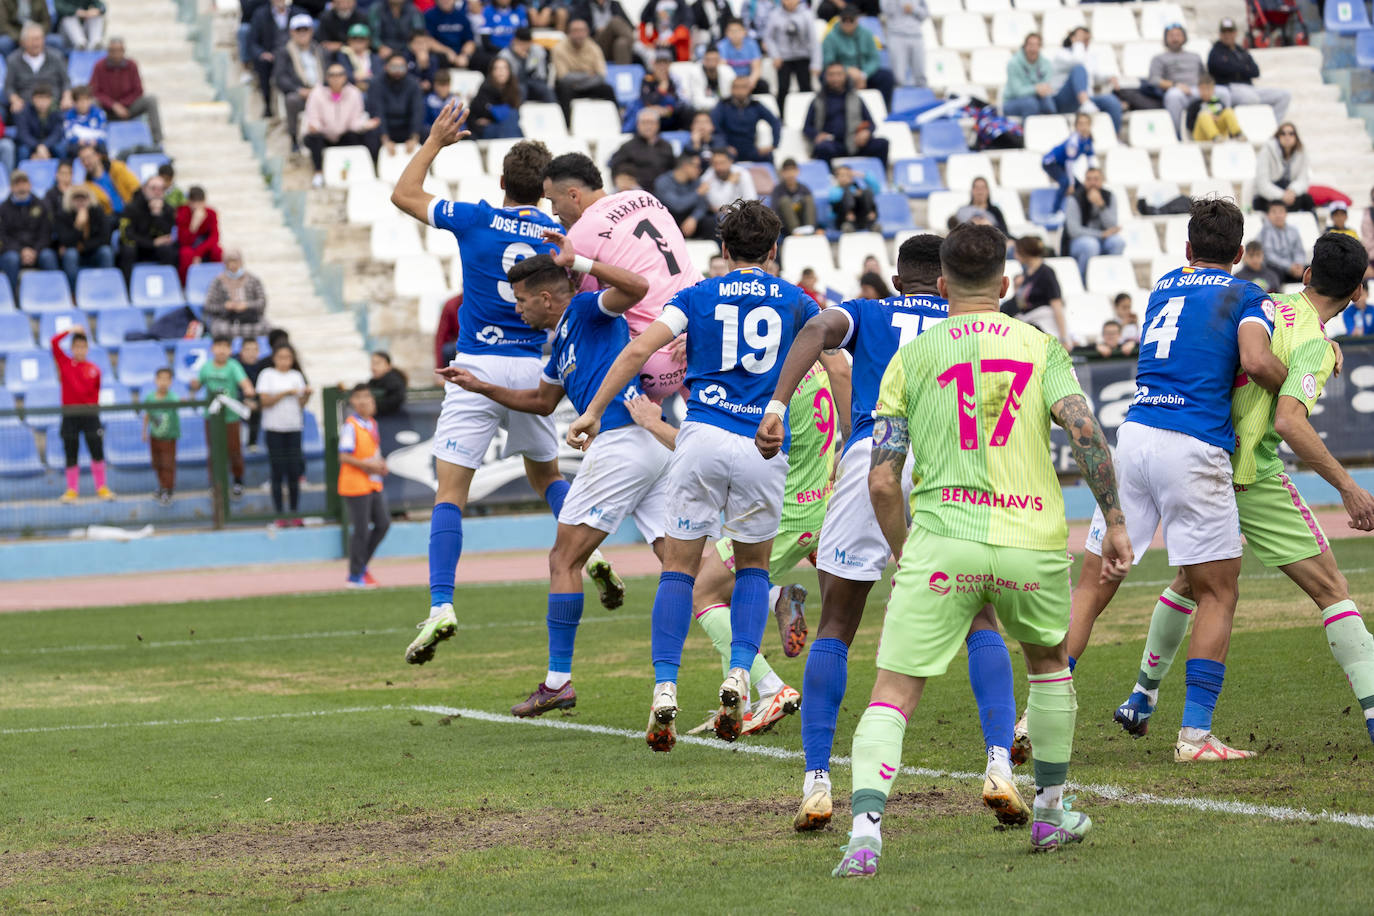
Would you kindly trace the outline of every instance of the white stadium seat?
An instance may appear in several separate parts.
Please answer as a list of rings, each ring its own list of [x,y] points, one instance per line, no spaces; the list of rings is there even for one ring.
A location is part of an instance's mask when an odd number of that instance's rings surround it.
[[[439,259],[429,254],[408,254],[397,258],[393,278],[393,286],[396,296],[404,298],[413,298],[429,293],[443,292],[447,286]]]
[[[1158,0],[1158,2],[1146,2],[1139,5],[1141,17],[1140,24],[1140,33],[1143,39],[1151,39],[1162,40],[1165,25],[1185,22],[1183,10],[1179,5],[1165,0]]]
[[[888,113],[886,103],[880,91],[876,89],[864,89],[859,91],[859,96],[867,108],[873,122],[878,123],[886,121]]]
[[[1304,250],[1310,252],[1321,232],[1314,214],[1307,211],[1295,211],[1288,214],[1287,223],[1297,229],[1301,238]]]
[[[1054,49],[1059,48],[1071,29],[1086,24],[1085,14],[1077,4],[1066,7],[1060,7],[1046,10],[1042,18],[1041,32],[1044,37],[1045,50],[1052,55]]]
[[[1159,180],[1151,182],[1144,182],[1136,189],[1136,198],[1145,200],[1150,205],[1158,207],[1180,195],[1181,191],[1178,184],[1170,181]]]
[[[1064,297],[1065,314],[1069,335],[1074,341],[1086,344],[1095,343],[1100,337],[1102,324],[1106,321],[1114,318],[1111,295],[1094,292],[1084,292]]]
[[[865,258],[871,255],[877,258],[882,266],[878,273],[886,280],[895,272],[891,264],[886,243],[881,234],[877,232],[854,232],[841,234],[838,246],[838,270],[843,275],[860,275]]]
[[[789,236],[783,240],[780,253],[781,268],[788,277],[798,276],[803,268],[811,267],[823,276],[834,272],[835,264],[830,244],[824,234],[808,236]]]
[[[1045,186],[1052,183],[1041,166],[1042,156],[1039,152],[1031,150],[1007,150],[1002,153],[999,165],[1000,180],[999,184],[1004,188],[1020,191],[1027,191]]]
[[[876,124],[874,131],[875,136],[887,139],[889,143],[889,150],[888,161],[893,162],[906,158],[912,158],[918,156],[912,130],[904,121],[881,121]]]
[[[1150,221],[1126,218],[1130,208],[1129,202],[1118,200],[1116,209],[1121,228],[1121,235],[1125,243],[1124,255],[1134,261],[1150,261],[1162,253],[1155,224]]]
[[[1013,237],[1019,237],[1028,234],[1034,234],[1037,230],[1027,219],[1019,192],[1004,188],[992,188],[991,193],[992,202],[1002,211],[1003,217],[1006,221],[1009,234]]]
[[[1076,260],[1070,257],[1051,257],[1045,259],[1045,263],[1051,266],[1054,271],[1062,293],[1066,297],[1084,292],[1083,284]]]
[[[353,183],[348,186],[346,204],[346,219],[349,224],[367,226],[396,212],[390,201],[393,186],[381,181],[374,181]]]
[[[1177,145],[1179,141],[1173,121],[1168,112],[1162,109],[1129,112],[1126,117],[1126,129],[1129,145],[1146,150],[1159,150],[1167,146]]]
[[[1186,265],[1183,253],[1173,254],[1167,252],[1151,260],[1149,275],[1151,286],[1167,273]],[[1143,302],[1141,303],[1132,303],[1142,306],[1136,313],[1140,315],[1143,311]]]
[[[403,144],[397,144],[389,154],[384,146],[380,149],[377,164],[377,175],[380,180],[394,186],[414,153],[406,151]]]
[[[486,169],[483,163],[480,149],[475,143],[461,142],[442,148],[436,156],[431,170],[433,175],[450,184],[456,184],[462,179],[475,174],[485,173]],[[497,172],[501,171],[499,162]]]
[[[442,313],[443,306],[449,297],[449,292],[446,290],[442,292],[433,292],[422,294],[419,298],[417,313],[416,328],[421,334],[432,335],[437,331],[439,319]]]
[[[464,289],[463,282],[463,275],[461,258],[455,256],[450,262],[448,284],[449,290],[456,292],[460,292]]]
[[[990,46],[985,22],[981,14],[961,12],[945,15],[941,25],[941,47],[954,50],[969,51]]]
[[[1123,255],[1099,255],[1089,259],[1085,280],[1085,286],[1088,291],[1112,295],[1124,289],[1133,289],[1137,287],[1136,274],[1130,258]]]
[[[338,146],[324,148],[323,171],[326,187],[335,188],[345,188],[354,183],[367,183],[376,180],[376,174],[370,152],[363,146]]]
[[[550,135],[542,138],[550,152],[554,157],[567,153],[578,153],[590,156],[590,147],[586,139],[566,135]]]
[[[784,103],[783,121],[786,126],[800,130],[804,130],[807,115],[815,98],[815,92],[809,91],[793,91],[788,94]]]
[[[1208,177],[1204,179],[1195,180],[1190,184],[1189,195],[1193,197],[1207,197],[1230,198],[1239,205],[1240,201],[1236,197],[1235,183],[1225,179]]]
[[[476,94],[485,78],[483,72],[467,69],[455,69],[450,69],[450,85],[452,93],[465,100],[471,100]]]
[[[1000,88],[1006,84],[1007,67],[1012,55],[1011,51],[1005,48],[992,47],[974,50],[971,55],[969,73],[972,80],[987,86]]]
[[[1158,168],[1159,174],[1181,184],[1190,184],[1210,177],[1202,155],[1201,147],[1195,144],[1179,144],[1161,149],[1159,153]]]
[[[572,135],[589,140],[610,135],[619,135],[622,121],[616,102],[603,99],[573,99],[571,110]]]
[[[990,40],[993,46],[1010,50],[1019,48],[1024,37],[1028,33],[1037,31],[1037,25],[1034,16],[1026,9],[1009,9],[995,13],[992,18],[990,33]]]
[[[1092,115],[1092,132],[1095,154],[1099,156],[1118,147],[1120,144],[1114,124],[1109,114],[1100,111]]]
[[[567,125],[561,106],[555,103],[526,101],[519,106],[519,123],[522,131],[526,137],[537,137],[542,139],[567,135]]]
[[[1061,5],[1060,0],[1014,0],[1014,4],[1017,9],[1031,11],[1045,11],[1057,8]]]
[[[1123,77],[1127,79],[1135,79],[1142,80],[1147,77],[1151,60],[1159,53],[1162,47],[1162,38],[1152,40],[1133,42],[1123,45],[1121,49],[1121,69]]]
[[[1035,115],[1025,118],[1023,122],[1025,149],[1046,153],[1066,139],[1071,126],[1067,116],[1053,114],[1051,115]]]
[[[459,182],[456,200],[467,203],[477,203],[484,200],[492,206],[497,207],[501,206],[504,200],[504,192],[501,186],[499,178],[484,174],[470,176]]]
[[[1243,133],[1252,146],[1260,145],[1274,136],[1278,126],[1272,107],[1266,104],[1236,105],[1234,110]]]
[[[1142,39],[1137,25],[1133,5],[1110,3],[1110,4],[1093,4],[1090,26],[1094,42],[1115,45]]]
[[[927,217],[926,222],[933,231],[941,234],[945,232],[949,217],[954,216],[959,208],[965,205],[968,201],[968,191],[966,187],[958,190],[932,192],[927,199]]]
[[[1211,174],[1215,177],[1237,182],[1249,181],[1255,177],[1257,162],[1254,148],[1247,142],[1234,141],[1214,144],[1211,150]]]
[[[1171,258],[1178,262],[1174,266],[1180,266],[1186,254],[1187,232],[1189,218],[1185,215],[1173,215],[1165,218],[1164,247],[1164,253]]]
[[[694,267],[700,274],[704,275],[708,273],[711,259],[720,253],[719,247],[715,241],[696,239],[687,239],[686,243],[688,254]]]
[[[425,226],[425,249],[427,253],[441,259],[445,260],[458,257],[459,250],[456,238],[452,233],[444,229],[438,229],[432,226]]]
[[[787,159],[792,158],[799,162],[810,157],[810,146],[801,130],[784,124],[780,141],[774,152],[775,164],[779,165]],[[898,158],[894,152],[889,159]],[[884,124],[893,123],[898,122],[884,122]],[[886,135],[879,131],[879,135]]]
[[[976,13],[986,16],[991,16],[999,12],[1011,9],[1011,0],[965,0],[965,9],[972,13]]]
[[[951,190],[967,191],[975,177],[984,177],[990,185],[997,185],[992,158],[987,153],[979,152],[978,153],[956,154],[950,156],[946,161],[945,183]]]
[[[935,91],[966,83],[968,79],[961,56],[956,50],[939,47],[931,43],[926,44],[926,73],[928,86]],[[792,97],[789,93],[789,104]]]
[[[949,15],[963,12],[963,5],[962,0],[927,0],[927,7],[930,17],[941,19]]]
[[[408,216],[398,212],[392,217],[378,220],[372,224],[370,232],[370,255],[372,260],[384,263],[395,263],[399,257],[413,254],[421,249],[421,240],[418,229],[419,224]]]

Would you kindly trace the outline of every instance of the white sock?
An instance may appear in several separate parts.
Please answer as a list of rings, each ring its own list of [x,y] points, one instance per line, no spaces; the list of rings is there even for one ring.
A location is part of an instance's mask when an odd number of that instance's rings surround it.
[[[804,781],[803,796],[809,796],[818,784],[823,784],[828,791],[831,785],[829,770],[816,769],[807,771]]]
[[[557,690],[568,683],[571,678],[570,672],[557,672],[549,670],[546,677],[545,686],[552,690]]]
[[[882,815],[876,812],[854,815],[851,837],[866,837],[881,839],[881,821]]]
[[[987,765],[986,772],[990,773],[995,771],[1000,775],[1008,779],[1012,778],[1012,772],[1008,748],[996,746],[988,747],[987,756]]]
[[[1034,802],[1034,808],[1062,809],[1064,785],[1060,784],[1055,786],[1037,787]]]
[[[1147,689],[1137,683],[1133,689],[1133,693],[1140,693],[1146,695],[1152,706],[1157,705],[1159,688]]]
[[[1367,720],[1374,720],[1374,706],[1369,709],[1364,710],[1364,715]]]
[[[775,672],[771,671],[768,674],[761,678],[756,686],[759,698],[771,697],[780,691],[784,685],[783,681]]]
[[[1180,728],[1180,739],[1192,742],[1202,742],[1210,732],[1205,729],[1188,727]]]
[[[776,607],[781,591],[781,586],[771,586],[768,596],[768,607],[770,611]]]

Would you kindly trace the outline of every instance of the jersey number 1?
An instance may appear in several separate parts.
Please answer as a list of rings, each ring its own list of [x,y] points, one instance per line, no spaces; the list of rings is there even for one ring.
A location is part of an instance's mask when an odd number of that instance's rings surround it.
[[[675,276],[681,272],[677,261],[668,244],[649,220],[645,219],[638,223],[633,233],[635,237],[652,239],[662,255],[670,275]]]
[[[989,444],[992,448],[1006,446],[1021,405],[1021,398],[1032,376],[1034,367],[1032,363],[1005,359],[990,359],[980,361],[981,374],[1008,372],[1013,376],[1004,405],[992,432]],[[953,381],[959,404],[959,437],[961,450],[976,450],[978,446],[977,400],[975,390],[973,364],[969,362],[954,365],[936,378],[942,389]]]

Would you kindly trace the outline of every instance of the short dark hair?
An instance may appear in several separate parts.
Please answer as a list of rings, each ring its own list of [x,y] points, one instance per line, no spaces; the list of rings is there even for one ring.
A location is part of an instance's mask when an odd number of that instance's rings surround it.
[[[1132,298],[1131,294],[1124,292],[1120,292],[1114,297],[1113,304],[1115,306],[1121,304],[1122,300],[1126,300],[1127,302],[1131,302]]]
[[[536,205],[543,194],[543,175],[552,159],[550,152],[542,142],[535,140],[524,140],[514,145],[506,154],[502,163],[502,175],[506,195],[518,204]]]
[[[526,41],[532,41],[532,30],[527,26],[523,26],[516,29],[513,36],[515,40]]]
[[[232,340],[229,336],[220,334],[221,335],[215,335],[212,339],[212,346],[222,343],[232,345]],[[273,350],[275,351],[277,345],[273,345]]]
[[[898,251],[897,272],[904,291],[909,284],[932,288],[941,273],[941,248],[943,240],[939,236],[932,233],[922,233],[911,237],[904,241]]]
[[[370,355],[374,357],[379,357],[389,364],[393,362],[392,358],[389,352],[385,350],[375,350]]]
[[[72,88],[71,93],[73,99],[89,98],[93,98],[93,93],[88,85],[82,84]]]
[[[1235,203],[1224,197],[1192,198],[1189,214],[1188,237],[1194,260],[1231,265],[1241,245],[1244,226],[1242,214]]]
[[[173,374],[171,369],[168,367],[161,367],[155,370],[155,378],[160,377],[165,374],[170,378]]]
[[[1015,242],[1015,250],[1016,254],[1026,257],[1043,257],[1045,253],[1044,243],[1038,236],[1026,235],[1018,238]]]
[[[603,189],[603,181],[601,173],[595,162],[586,154],[574,152],[555,156],[544,170],[543,179],[557,183],[568,181],[576,181],[591,191]]]
[[[557,265],[550,254],[540,254],[517,261],[507,272],[507,279],[512,285],[523,282],[528,287],[532,286],[541,289],[562,284],[568,287],[569,279],[565,270]]]
[[[1349,299],[1363,281],[1365,270],[1368,266],[1367,253],[1361,242],[1344,233],[1329,231],[1320,236],[1314,244],[1310,265],[1312,286],[1320,296],[1335,299]]]
[[[1249,255],[1263,252],[1263,247],[1261,241],[1257,240],[1252,240],[1245,245],[1245,254]]]
[[[371,393],[370,387],[365,383],[356,383],[349,391],[350,398],[354,395],[366,392],[367,393]]]
[[[75,330],[70,336],[70,340],[73,345],[78,342],[85,343],[89,343],[87,335],[83,330]]]
[[[47,82],[37,82],[31,91],[31,96],[42,95],[52,98],[54,94],[53,86]]]
[[[188,201],[203,201],[207,198],[204,189],[198,185],[193,185],[187,190],[186,197]]]
[[[1115,326],[1119,330],[1123,329],[1121,324],[1118,320],[1110,319],[1103,323],[1102,328],[1104,330],[1111,326]]]
[[[941,245],[940,251],[942,274],[950,286],[969,293],[982,292],[984,287],[995,283],[1004,275],[1006,255],[1006,237],[996,226],[964,223],[952,229]]]
[[[783,161],[780,167],[780,170],[793,169],[799,168],[797,161],[793,158],[789,157]]]
[[[157,173],[159,177],[169,180],[173,179],[175,174],[173,166],[170,162],[165,162],[159,166]]]
[[[289,341],[289,334],[284,328],[276,328],[269,331],[267,337],[269,348],[275,348],[280,342]]]
[[[699,164],[700,160],[697,154],[687,151],[683,151],[677,158],[675,162],[675,167],[681,167],[695,162]]]
[[[761,265],[768,258],[782,231],[781,221],[773,209],[757,200],[738,200],[718,211],[718,233],[723,247],[734,261]]]

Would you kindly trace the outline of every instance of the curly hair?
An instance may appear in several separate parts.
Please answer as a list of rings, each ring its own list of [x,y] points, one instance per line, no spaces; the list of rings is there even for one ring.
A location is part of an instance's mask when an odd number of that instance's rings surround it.
[[[1187,235],[1194,260],[1227,265],[1232,264],[1241,248],[1244,230],[1243,217],[1237,205],[1229,199],[1214,197],[1192,198]]]
[[[951,230],[942,243],[940,251],[943,277],[951,288],[967,295],[984,294],[1002,278],[1005,267],[1006,238],[996,227],[964,222]]]
[[[781,222],[775,211],[758,200],[737,200],[719,211],[718,218],[718,234],[723,247],[733,261],[753,264],[764,264],[782,232]]]
[[[553,158],[544,143],[536,140],[525,140],[514,145],[503,159],[502,170],[505,193],[514,202],[524,205],[537,205],[543,194],[543,175]]]
[[[590,157],[582,153],[565,153],[553,159],[546,166],[543,172],[543,179],[557,183],[571,180],[576,181],[592,191],[603,189],[603,181],[600,169]]]

